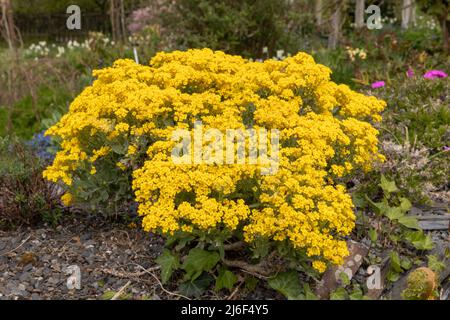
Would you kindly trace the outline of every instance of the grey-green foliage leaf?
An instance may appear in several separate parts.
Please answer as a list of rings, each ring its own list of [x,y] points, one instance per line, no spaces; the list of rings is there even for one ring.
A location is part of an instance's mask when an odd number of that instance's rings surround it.
[[[386,210],[385,215],[391,220],[396,220],[401,218],[404,214],[400,207],[390,207]]]
[[[403,216],[399,218],[398,217],[398,222],[404,226],[408,228],[413,229],[420,230],[419,223],[418,225],[418,221],[415,217],[407,216]]]
[[[203,271],[210,271],[217,263],[220,259],[218,252],[213,252],[207,251],[199,248],[195,248],[190,250],[188,255],[185,260],[182,268],[186,271],[186,275],[188,279],[194,280],[201,275]]]
[[[232,289],[237,280],[237,277],[230,271],[224,268],[222,268],[219,272],[219,274],[216,280],[216,287],[215,285],[216,290],[220,290],[224,288],[228,289]]]
[[[410,201],[406,198],[402,197],[401,199],[400,197],[400,207],[402,211],[406,213],[407,212],[411,209],[412,205]]]
[[[380,186],[383,190],[385,194],[388,194],[399,191],[395,183],[395,181],[391,181],[387,180],[385,176],[383,174],[381,177],[381,183],[379,184]]]
[[[163,284],[167,282],[170,278],[174,270],[178,269],[180,265],[179,262],[179,258],[175,255],[172,254],[169,250],[165,250],[162,255],[158,257],[159,258],[155,261],[161,266],[161,279]]]
[[[399,256],[397,252],[393,251],[391,251],[390,254],[390,265],[393,271],[394,270],[396,272],[402,272],[401,261]]]
[[[268,280],[268,285],[272,288],[284,295],[287,299],[291,300],[300,299],[302,292],[298,275],[296,271],[289,271],[287,272],[280,273],[274,277]]]
[[[423,233],[423,231],[419,230],[417,231],[408,231],[404,233],[404,235],[405,239],[411,243],[416,249],[423,250],[429,250],[433,248],[433,242],[430,236]]]

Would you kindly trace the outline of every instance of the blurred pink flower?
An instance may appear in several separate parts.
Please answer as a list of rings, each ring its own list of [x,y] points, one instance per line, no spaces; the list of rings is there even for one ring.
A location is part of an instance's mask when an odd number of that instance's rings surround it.
[[[443,151],[450,151],[450,147],[446,146],[444,146],[443,149]]]
[[[372,82],[371,88],[376,89],[376,88],[380,88],[385,86],[385,82],[383,81],[378,81],[373,83]]]
[[[426,72],[423,77],[427,79],[445,78],[448,76],[446,73],[440,70],[433,70]]]
[[[410,78],[415,76],[415,74],[412,68],[409,68],[407,71],[407,76]]]

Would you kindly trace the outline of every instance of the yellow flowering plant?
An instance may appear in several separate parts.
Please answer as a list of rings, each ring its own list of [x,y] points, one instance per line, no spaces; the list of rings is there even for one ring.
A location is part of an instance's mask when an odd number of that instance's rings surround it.
[[[97,80],[74,100],[69,111],[47,134],[58,137],[62,142],[53,164],[43,173],[47,179],[63,184],[72,202],[80,202],[94,188],[108,202],[130,203],[133,191],[144,230],[164,234],[172,240],[218,252],[210,257],[212,262],[221,260],[232,266],[226,249],[236,243],[245,243],[244,252],[255,251],[260,258],[276,255],[300,258],[319,272],[323,272],[328,264],[341,264],[348,252],[344,238],[352,231],[355,221],[352,202],[343,182],[357,170],[369,171],[374,163],[383,159],[377,148],[377,130],[370,124],[381,119],[380,114],[386,102],[353,91],[347,86],[331,82],[331,69],[317,63],[306,52],[278,61],[254,62],[218,51],[196,50],[156,54],[148,66],[137,64],[130,60],[117,60],[112,67],[94,71]],[[253,163],[246,161],[236,164],[200,163],[176,163],[171,155],[179,141],[172,137],[177,130],[193,130],[196,121],[201,121],[204,128],[218,130],[225,135],[228,129],[242,130],[253,129],[278,130],[280,147],[276,172],[264,175],[261,162]],[[200,276],[195,267],[211,270],[214,266],[194,266],[188,263],[202,253],[195,251],[182,267],[192,280]],[[173,254],[166,252],[160,260],[173,262],[163,272],[166,281],[175,267],[180,267]],[[212,144],[204,139],[203,145]],[[246,142],[245,151],[250,152]]]

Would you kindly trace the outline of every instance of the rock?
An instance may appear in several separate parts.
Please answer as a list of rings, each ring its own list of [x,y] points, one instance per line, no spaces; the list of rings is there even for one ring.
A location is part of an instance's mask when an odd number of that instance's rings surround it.
[[[28,265],[24,266],[23,270],[27,272],[31,271],[34,267],[33,268],[33,264],[29,263],[31,264],[26,264]]]
[[[32,293],[31,296],[31,300],[41,300],[40,296],[38,296],[40,295],[36,293]]]
[[[19,277],[19,281],[23,282],[27,282],[29,280],[30,276],[31,275],[27,272],[22,273]]]
[[[347,243],[350,255],[344,259],[344,265],[337,267],[333,267],[327,270],[324,274],[319,284],[315,289],[316,293],[320,298],[324,299],[328,299],[331,293],[339,286],[340,282],[340,275],[342,272],[346,273],[350,281],[355,274],[356,274],[364,259],[364,258],[368,253],[368,248],[361,243],[350,240]]]
[[[54,286],[58,284],[60,281],[58,279],[51,277],[47,280],[47,284],[48,282],[49,284]]]
[[[89,233],[84,233],[84,234],[80,236],[80,240],[84,242],[91,239],[91,234]]]

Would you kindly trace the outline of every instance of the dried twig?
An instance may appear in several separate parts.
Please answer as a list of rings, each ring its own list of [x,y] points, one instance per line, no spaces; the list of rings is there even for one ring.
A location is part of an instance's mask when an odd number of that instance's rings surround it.
[[[110,300],[117,300],[122,294],[125,290],[131,283],[131,281],[128,281],[125,285],[121,287],[119,291],[118,290]]]
[[[244,282],[245,281],[240,281],[240,282],[233,291],[226,299],[227,300],[232,300],[235,295],[241,286]]]
[[[3,256],[13,252],[18,249],[26,243],[31,237],[31,235],[30,235],[24,240],[23,240],[21,244],[15,248],[11,250],[1,254],[0,256]]]
[[[143,267],[137,264],[134,264],[137,266],[142,269],[143,269],[143,272],[150,274],[157,282],[163,291],[168,294],[173,296],[177,296],[188,300],[192,300],[190,298],[183,295],[166,290],[156,275],[151,272]]]
[[[269,269],[266,264],[257,264],[255,265],[249,264],[243,261],[235,260],[231,260],[223,259],[223,263],[227,266],[241,269],[241,270],[256,276],[260,278],[267,278],[272,272],[273,271]]]

